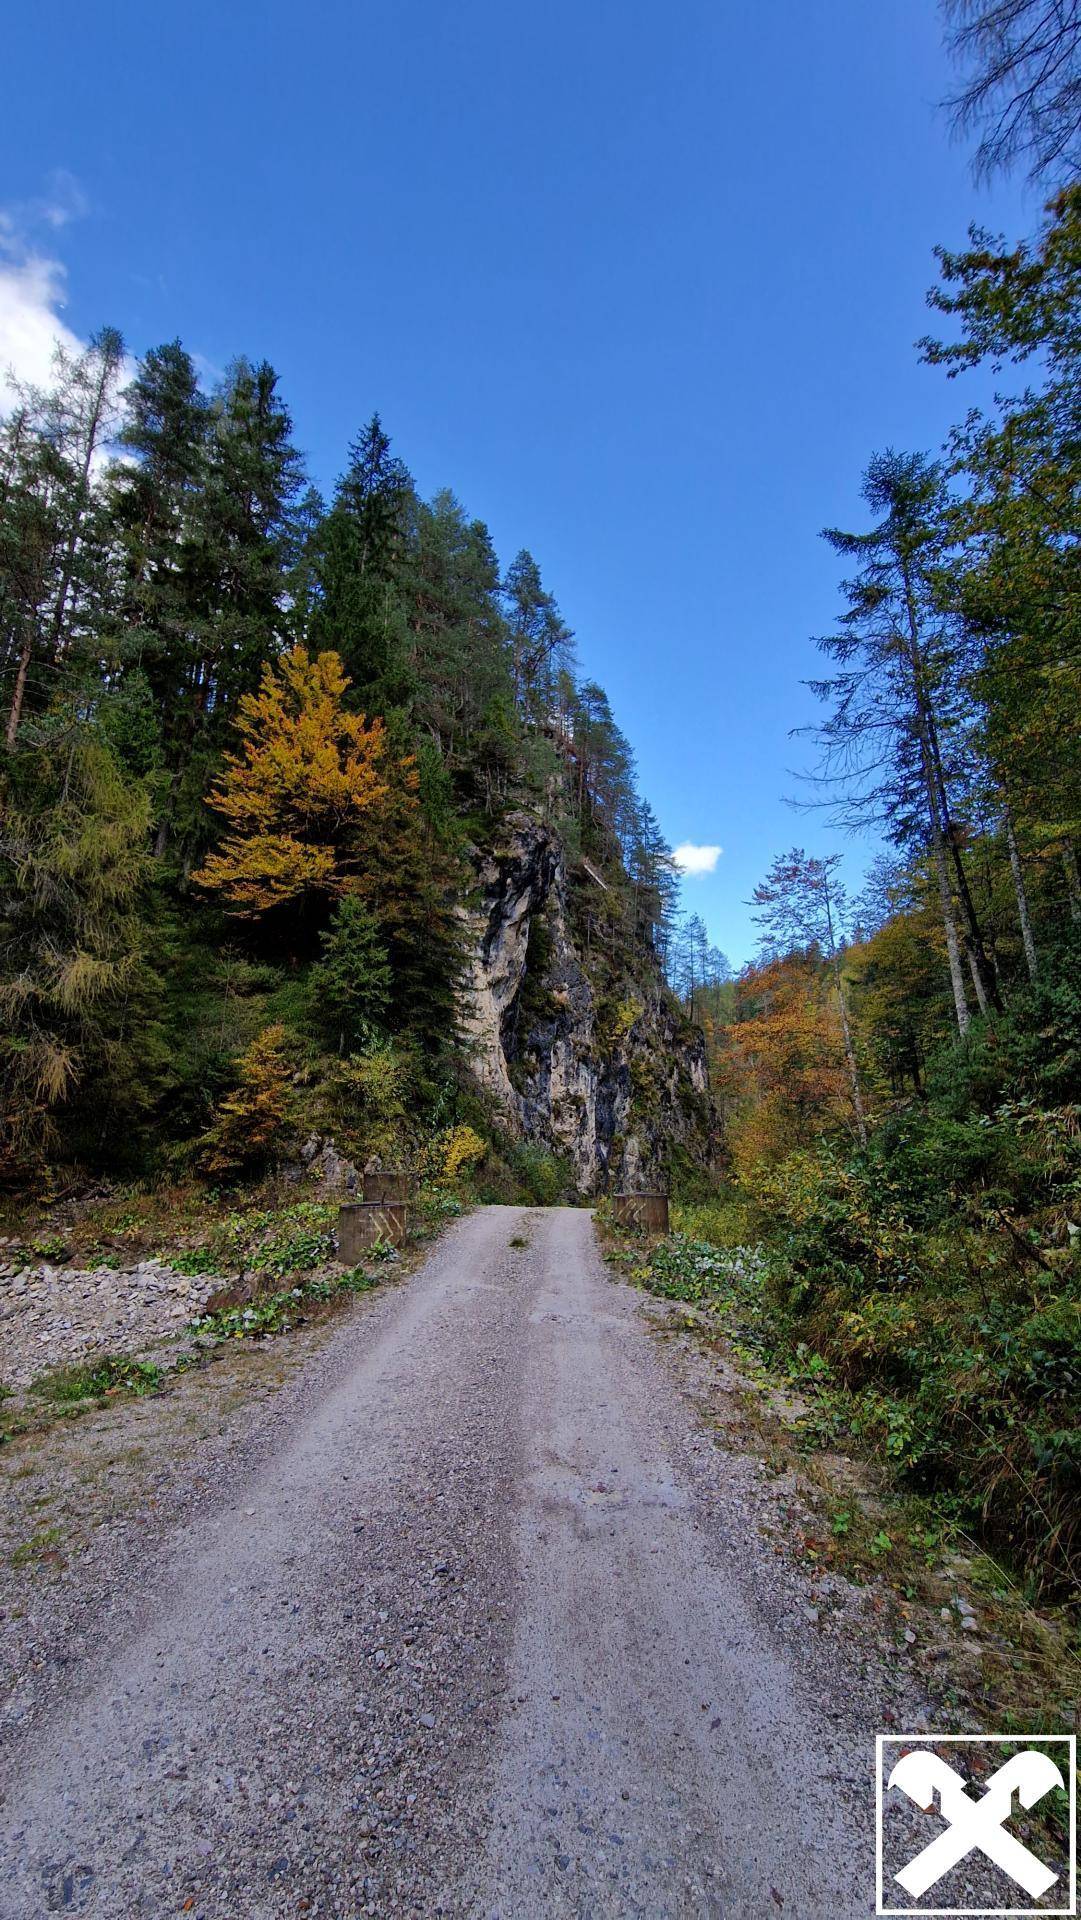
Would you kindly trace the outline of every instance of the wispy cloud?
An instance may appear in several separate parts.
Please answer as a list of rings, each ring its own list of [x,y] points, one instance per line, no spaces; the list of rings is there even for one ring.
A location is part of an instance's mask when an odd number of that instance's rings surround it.
[[[724,849],[718,845],[701,845],[685,841],[674,849],[673,856],[676,865],[686,876],[698,876],[714,872]]]
[[[76,177],[66,169],[58,168],[49,173],[44,193],[25,207],[26,226],[43,223],[54,230],[62,229],[71,222],[85,217],[91,210],[90,200]]]

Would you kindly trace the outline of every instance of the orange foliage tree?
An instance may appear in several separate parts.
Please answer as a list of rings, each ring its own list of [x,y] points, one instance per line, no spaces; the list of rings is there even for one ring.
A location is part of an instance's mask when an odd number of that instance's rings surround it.
[[[350,683],[335,652],[310,655],[299,645],[275,664],[264,667],[260,691],[241,700],[237,725],[242,750],[227,757],[227,769],[212,794],[212,803],[231,827],[220,851],[210,855],[195,878],[203,886],[223,894],[237,913],[252,917],[315,892],[334,899],[357,887],[366,827],[396,792],[399,803],[411,804],[417,778],[409,760],[394,760],[388,753],[384,722],[347,711],[342,702]]]
[[[729,1138],[736,1171],[744,1176],[760,1163],[773,1163],[828,1131],[847,1125],[851,1113],[842,1034],[829,975],[814,955],[793,954],[747,968],[737,981],[734,1019],[718,1037],[716,1085],[731,1115]]]

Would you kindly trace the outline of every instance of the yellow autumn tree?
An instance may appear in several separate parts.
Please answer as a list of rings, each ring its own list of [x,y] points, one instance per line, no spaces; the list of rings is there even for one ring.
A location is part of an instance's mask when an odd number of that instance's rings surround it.
[[[226,757],[226,771],[210,797],[231,828],[220,851],[210,855],[195,877],[200,884],[225,896],[237,913],[253,916],[294,901],[311,891],[338,898],[355,884],[361,821],[386,801],[400,766],[389,760],[383,721],[348,712],[342,702],[350,683],[335,652],[312,655],[299,645],[275,664],[264,667],[260,691],[242,698],[237,725],[242,750]]]
[[[289,1113],[290,1069],[285,1026],[273,1023],[258,1034],[237,1062],[237,1086],[219,1103],[212,1125],[202,1141],[204,1167],[208,1173],[231,1173],[259,1165],[269,1157],[284,1128]]]

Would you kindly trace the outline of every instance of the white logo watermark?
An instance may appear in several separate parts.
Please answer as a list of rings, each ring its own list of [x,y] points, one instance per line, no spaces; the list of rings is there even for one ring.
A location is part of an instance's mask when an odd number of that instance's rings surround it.
[[[1004,1736],[948,1735],[877,1736],[876,1804],[877,1914],[1076,1915],[1076,1738],[1069,1735],[1042,1737],[1039,1747],[1019,1748],[1019,1743]],[[1035,1850],[1007,1829],[1016,1797],[1022,1810],[1034,1810],[1055,1789],[1067,1793],[1069,1804],[1068,1861],[1056,1853],[1053,1838]],[[968,1863],[975,1873],[980,1864],[999,1870],[993,1884],[1005,1888],[998,1905],[935,1905],[936,1890],[953,1869]],[[1003,1758],[994,1772],[972,1783],[936,1750],[946,1744],[962,1748],[959,1759],[996,1750]],[[934,1816],[940,1816],[925,1844],[912,1851],[912,1809]],[[910,1897],[905,1906],[897,1906],[898,1886]],[[1016,1904],[1022,1893],[1030,1904]]]

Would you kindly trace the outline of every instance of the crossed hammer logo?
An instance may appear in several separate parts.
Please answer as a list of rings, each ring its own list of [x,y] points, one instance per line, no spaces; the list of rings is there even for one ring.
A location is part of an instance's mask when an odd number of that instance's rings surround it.
[[[888,1787],[901,1789],[921,1810],[930,1811],[938,1791],[941,1813],[950,1825],[894,1877],[913,1898],[920,1898],[938,1880],[975,1850],[983,1853],[1035,1900],[1047,1892],[1059,1877],[1005,1829],[1015,1791],[1023,1808],[1031,1808],[1053,1788],[1065,1785],[1060,1771],[1044,1753],[1031,1749],[1015,1755],[990,1776],[979,1799],[972,1798],[962,1777],[932,1750],[916,1750],[901,1757],[889,1776]]]

